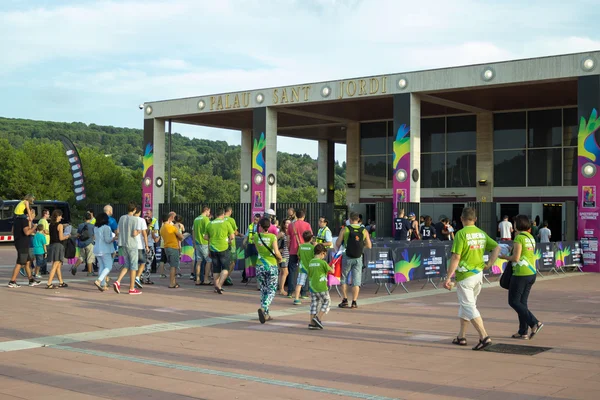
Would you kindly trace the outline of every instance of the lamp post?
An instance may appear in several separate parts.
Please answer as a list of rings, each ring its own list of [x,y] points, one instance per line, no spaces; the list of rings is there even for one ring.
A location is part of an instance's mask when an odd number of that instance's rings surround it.
[[[173,187],[173,199],[177,198],[176,197],[176,184],[177,178],[171,178],[172,183]]]

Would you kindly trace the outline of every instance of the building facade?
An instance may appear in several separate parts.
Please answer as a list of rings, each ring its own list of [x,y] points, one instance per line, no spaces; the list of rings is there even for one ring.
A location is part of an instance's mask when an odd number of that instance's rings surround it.
[[[242,137],[242,164],[240,202],[251,202],[257,211],[277,202],[277,181],[276,160],[277,138],[283,136],[317,140],[319,144],[317,195],[319,202],[333,202],[333,148],[335,143],[346,143],[347,200],[350,205],[388,201],[394,203],[408,201],[439,208],[429,213],[435,218],[439,214],[452,215],[453,205],[473,201],[498,203],[498,215],[521,213],[564,221],[568,215],[567,206],[571,201],[579,213],[583,205],[584,188],[595,206],[595,186],[581,180],[595,178],[597,131],[594,112],[600,108],[600,51],[530,59],[305,84],[144,103],[144,207],[157,209],[156,199],[164,199],[165,153],[165,125],[168,121],[240,130]],[[592,176],[583,175],[585,166],[595,169]],[[581,135],[590,130],[587,142]]]

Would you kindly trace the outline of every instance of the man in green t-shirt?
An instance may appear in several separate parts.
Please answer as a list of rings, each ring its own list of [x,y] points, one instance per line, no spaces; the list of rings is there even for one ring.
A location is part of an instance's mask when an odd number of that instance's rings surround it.
[[[229,245],[229,241],[234,238],[234,232],[230,224],[224,220],[224,210],[220,207],[216,212],[216,218],[207,225],[205,237],[209,243],[210,256],[212,261],[215,292],[219,294],[223,294],[222,286],[228,275],[228,268],[230,256]]]
[[[476,218],[475,209],[466,207],[462,212],[461,219],[464,227],[456,233],[452,248],[452,254],[447,273],[447,278],[444,285],[450,291],[452,287],[451,277],[456,273],[456,283],[459,306],[460,331],[453,343],[458,345],[467,346],[465,335],[469,322],[471,322],[479,334],[479,342],[472,350],[480,350],[490,345],[492,341],[485,330],[481,316],[477,308],[476,301],[482,287],[482,271],[492,266],[498,257],[500,249],[499,245],[483,231],[475,226]],[[487,266],[483,260],[485,251],[491,252]]]
[[[196,285],[211,285],[211,267],[212,261],[209,255],[208,241],[205,239],[206,229],[210,221],[210,208],[207,206],[203,206],[201,214],[194,220],[192,232],[195,251],[195,263],[194,267],[195,275],[195,281]]]
[[[227,206],[225,209],[225,221],[230,224],[234,232],[234,238],[231,242],[230,246],[231,256],[230,263],[228,269],[230,275],[234,269],[237,256],[237,248],[236,244],[235,237],[244,237],[239,233],[239,229],[235,220],[232,216],[232,211],[233,211],[231,206]]]
[[[327,255],[327,249],[321,244],[317,244],[314,248],[314,258],[308,263],[307,272],[311,296],[310,317],[310,321],[308,328],[312,330],[323,329],[322,319],[324,315],[328,313],[330,308],[330,298],[327,283],[327,274],[335,271],[332,267],[328,265],[324,259]]]
[[[307,276],[307,269],[309,264],[314,257],[314,244],[311,242],[313,238],[313,233],[310,231],[304,231],[302,235],[304,243],[299,245],[298,249],[299,267],[299,272],[296,285],[293,304],[296,305],[301,305],[300,295],[302,287],[306,284]],[[302,298],[308,298],[307,296]]]

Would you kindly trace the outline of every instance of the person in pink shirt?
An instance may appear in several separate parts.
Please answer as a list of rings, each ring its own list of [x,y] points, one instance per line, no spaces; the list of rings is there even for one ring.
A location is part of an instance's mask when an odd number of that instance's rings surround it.
[[[276,217],[276,213],[273,209],[269,209],[265,212],[264,217],[269,219],[271,223],[271,224],[268,230],[268,233],[273,234],[277,236],[279,234],[279,230],[277,224],[275,224]]]
[[[299,267],[298,249],[299,245],[304,243],[303,238],[303,232],[308,231],[313,232],[309,223],[305,221],[305,210],[298,210],[296,213],[296,220],[291,223],[288,227],[287,232],[289,247],[289,258],[288,269],[289,273],[288,284],[288,297],[291,297],[295,290],[298,277]],[[306,299],[306,286],[302,287],[301,297]]]

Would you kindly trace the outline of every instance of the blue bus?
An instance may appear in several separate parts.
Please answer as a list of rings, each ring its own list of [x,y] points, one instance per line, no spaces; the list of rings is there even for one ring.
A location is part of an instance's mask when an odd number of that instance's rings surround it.
[[[13,235],[14,213],[14,209],[21,200],[0,200],[0,242],[12,242],[14,239]],[[36,211],[36,218],[40,217],[43,210],[48,209],[51,215],[55,209],[60,209],[63,213],[63,223],[70,223],[70,207],[68,202],[52,200],[37,200],[29,207]]]

